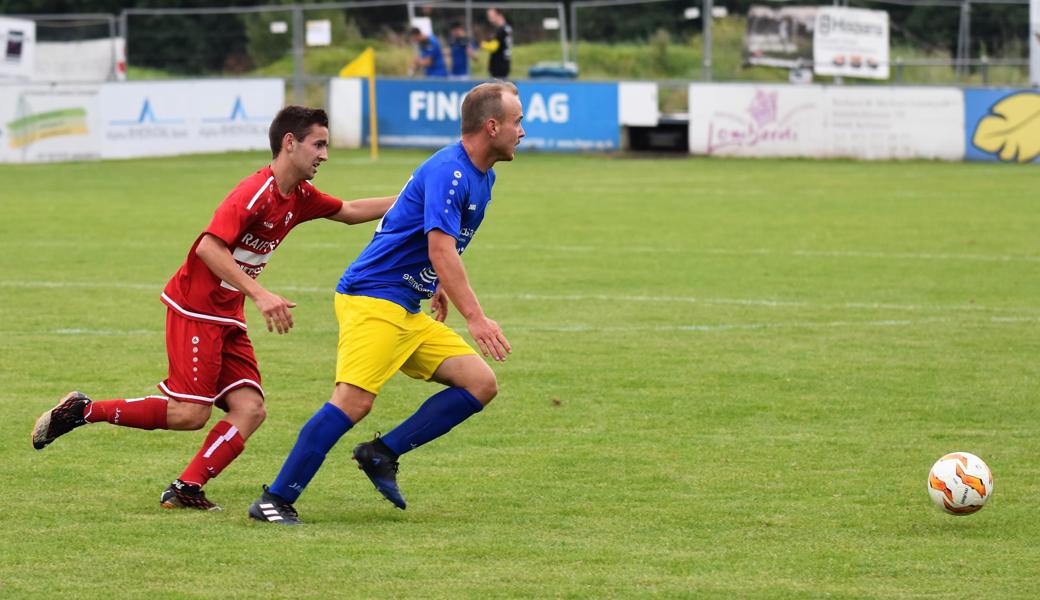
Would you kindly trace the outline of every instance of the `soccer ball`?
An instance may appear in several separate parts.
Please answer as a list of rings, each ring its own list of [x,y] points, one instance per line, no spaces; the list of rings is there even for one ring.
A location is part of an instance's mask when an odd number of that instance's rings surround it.
[[[928,490],[932,500],[938,507],[947,513],[960,516],[975,513],[983,507],[992,493],[993,487],[993,479],[991,471],[984,461],[977,456],[966,452],[954,452],[943,456],[932,466],[928,478]]]

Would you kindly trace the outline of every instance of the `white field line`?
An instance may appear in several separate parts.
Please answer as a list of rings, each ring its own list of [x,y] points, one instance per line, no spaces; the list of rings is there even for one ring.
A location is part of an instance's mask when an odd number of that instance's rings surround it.
[[[157,333],[164,333],[160,329],[138,329],[128,330],[106,329],[76,328],[62,328],[49,332],[58,335],[80,335],[103,336],[151,335]]]
[[[989,307],[971,304],[961,305],[936,305],[858,302],[832,303],[817,303],[802,301],[789,301],[765,299],[712,298],[681,296],[608,295],[602,294],[532,294],[528,293],[512,294],[484,293],[479,297],[514,300],[549,301],[573,301],[636,302],[659,303],[680,303],[714,305],[758,306],[777,308],[848,309],[881,310],[926,311],[942,312],[955,311],[984,312],[1012,312],[1016,313],[1040,311],[1040,307]]]
[[[492,293],[480,293],[481,298],[522,301],[569,302],[596,301],[605,302],[656,303],[670,303],[716,305],[757,306],[771,308],[804,308],[830,310],[834,309],[945,312],[984,312],[1027,313],[1040,312],[1040,307],[995,307],[972,304],[959,305],[878,303],[871,302],[817,303],[807,301],[743,298],[705,298],[692,296],[603,294],[546,294],[524,293]],[[0,287],[58,289],[71,288],[151,290],[158,296],[163,288],[163,284],[128,283],[120,282],[19,281],[0,280]],[[334,286],[324,287],[285,285],[273,289],[277,292],[298,293],[333,294]]]
[[[545,245],[534,243],[527,245],[517,245],[488,243],[480,246],[489,250],[516,251],[532,250],[565,253],[627,253],[698,254],[732,256],[790,256],[808,258],[860,258],[906,260],[953,261],[1010,262],[1040,262],[1040,256],[1026,255],[996,255],[965,253],[930,253],[855,251],[780,250],[763,248],[751,249],[691,248],[640,246],[592,246],[570,245]]]

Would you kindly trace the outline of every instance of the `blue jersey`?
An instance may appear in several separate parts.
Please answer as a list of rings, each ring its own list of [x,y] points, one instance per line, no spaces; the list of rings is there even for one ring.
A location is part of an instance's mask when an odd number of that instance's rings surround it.
[[[421,300],[430,298],[436,290],[438,278],[430,260],[427,235],[433,228],[455,237],[457,250],[460,256],[471,241],[483,219],[495,179],[493,169],[483,173],[473,165],[460,141],[438,151],[417,168],[377,227],[372,240],[342,276],[337,287],[339,293],[375,297],[391,301],[414,313],[419,312]]]
[[[425,59],[427,58],[432,59],[430,63],[425,69],[425,76],[436,76],[445,77],[448,75],[442,50],[439,42],[436,37],[431,35],[431,36],[419,43],[419,49],[420,56]]]
[[[451,74],[454,76],[465,76],[469,74],[469,58],[468,51],[472,44],[467,37],[453,39],[450,44],[450,49],[452,61],[451,68]]]

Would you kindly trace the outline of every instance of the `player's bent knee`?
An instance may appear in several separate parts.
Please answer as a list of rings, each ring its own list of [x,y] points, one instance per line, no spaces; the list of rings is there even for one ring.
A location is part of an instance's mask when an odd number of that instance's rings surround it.
[[[258,393],[251,393],[250,390],[233,396],[229,396],[227,401],[229,406],[228,414],[236,416],[245,422],[252,423],[255,428],[265,421],[267,415],[266,408],[263,398]]]
[[[167,428],[173,430],[197,430],[201,429],[208,423],[212,410],[211,406],[187,402],[171,401],[168,405]]]
[[[498,391],[497,380],[492,372],[487,375],[481,377],[465,388],[482,404],[486,406],[497,396]]]
[[[266,408],[262,401],[256,404],[248,406],[247,411],[248,417],[258,425],[262,424],[266,419],[267,415]]]
[[[341,410],[356,424],[370,412],[374,404],[375,395],[368,391],[353,385],[338,381],[329,402]]]

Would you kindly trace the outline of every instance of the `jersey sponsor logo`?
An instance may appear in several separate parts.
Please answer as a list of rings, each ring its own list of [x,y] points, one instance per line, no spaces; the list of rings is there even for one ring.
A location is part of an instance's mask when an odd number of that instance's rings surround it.
[[[404,274],[402,277],[412,288],[424,294],[428,297],[432,297],[435,290],[425,287],[410,274]]]
[[[249,265],[239,264],[240,269],[247,275],[253,279],[256,279],[262,272],[266,266],[266,265],[253,266]]]
[[[422,270],[419,274],[420,279],[427,283],[435,283],[438,277],[436,273],[431,267],[427,267]]]
[[[289,211],[286,216],[284,221],[284,225],[288,225],[288,224],[292,219],[294,215],[293,211]]]
[[[243,246],[250,248],[258,253],[264,254],[273,252],[280,242],[278,239],[272,240],[266,240],[251,233],[246,233],[241,239],[239,243]]]

